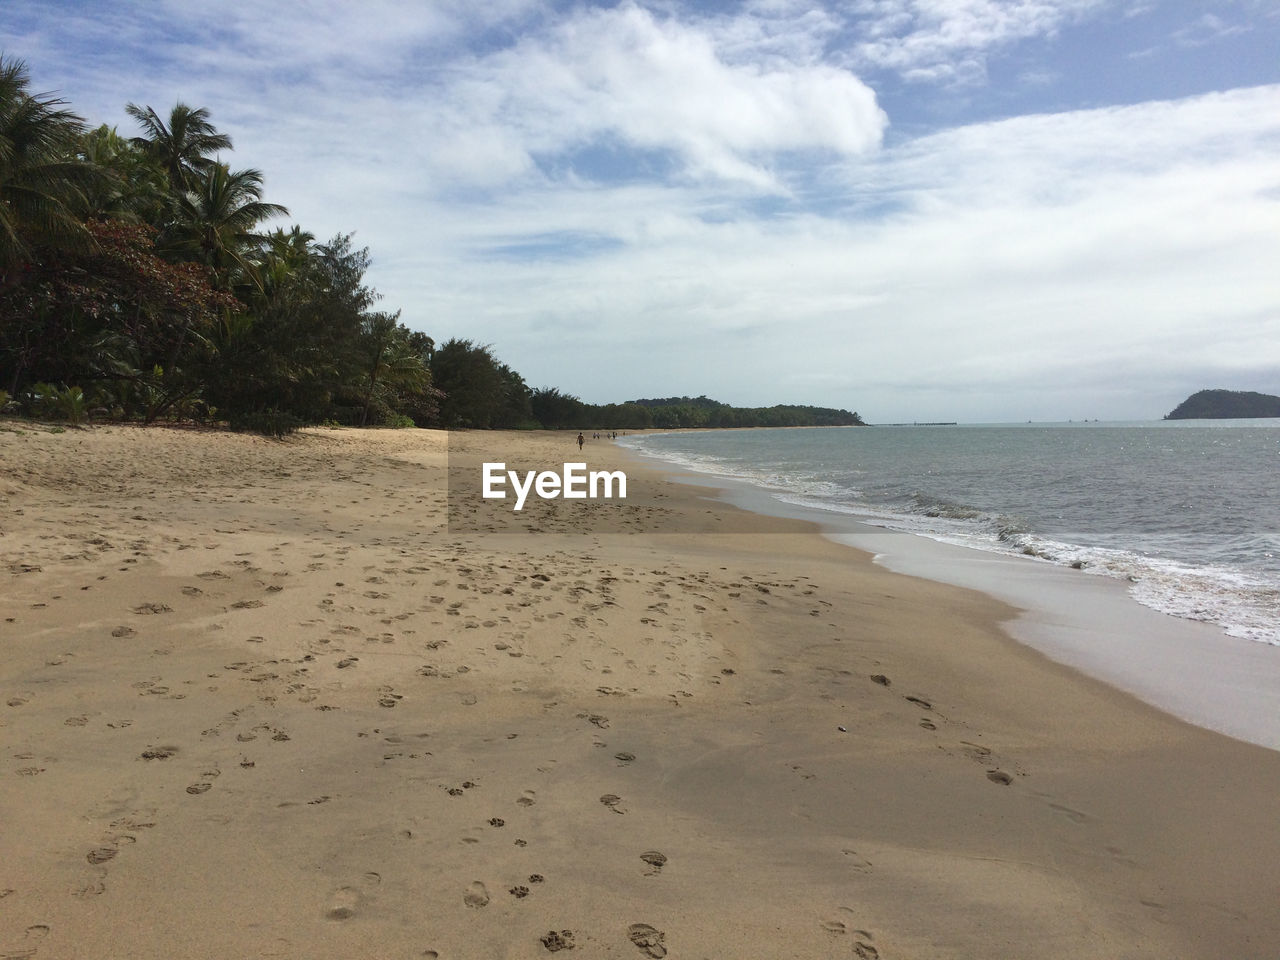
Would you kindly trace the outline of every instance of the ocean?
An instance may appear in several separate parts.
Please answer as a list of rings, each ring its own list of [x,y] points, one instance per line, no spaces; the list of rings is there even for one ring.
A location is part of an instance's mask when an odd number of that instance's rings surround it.
[[[1280,646],[1280,420],[1241,420],[700,431],[627,437],[624,442],[638,451],[697,472],[744,481],[764,489],[781,502],[841,513],[868,523],[974,549],[1024,557],[1030,563],[1053,564],[1123,581],[1135,601],[1172,616],[1215,624],[1232,637]]]

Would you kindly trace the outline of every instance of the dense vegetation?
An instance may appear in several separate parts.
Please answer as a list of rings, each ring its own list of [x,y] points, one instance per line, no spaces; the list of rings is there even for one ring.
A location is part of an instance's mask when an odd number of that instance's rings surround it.
[[[0,410],[79,420],[92,416],[153,422],[161,418],[220,422],[279,436],[304,423],[500,428],[557,427],[610,430],[662,426],[737,426],[859,422],[855,413],[798,407],[741,410],[701,398],[592,406],[552,388],[533,390],[487,346],[456,338],[442,344],[400,322],[400,312],[376,309],[381,296],[364,282],[371,255],[343,233],[321,242],[300,226],[266,228],[289,211],[265,199],[262,173],[223,162],[234,144],[212,124],[208,111],[178,103],[163,117],[150,106],[127,105],[139,135],[128,137],[105,125],[92,129],[57,96],[30,92],[26,64],[0,55]]]
[[[583,429],[706,428],[864,425],[859,415],[845,410],[807,406],[778,405],[765,408],[747,408],[735,407],[704,397],[692,398],[638,399],[623,404],[589,405],[552,389],[535,391],[532,400],[534,416],[546,426]]]
[[[1215,389],[1199,391],[1177,406],[1165,419],[1226,419],[1249,418],[1280,418],[1280,397],[1254,392]]]

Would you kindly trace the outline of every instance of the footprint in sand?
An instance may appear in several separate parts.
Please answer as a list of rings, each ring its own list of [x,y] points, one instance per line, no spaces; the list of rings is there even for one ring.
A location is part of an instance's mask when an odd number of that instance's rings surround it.
[[[633,944],[639,948],[644,955],[653,958],[664,958],[667,954],[667,950],[664,944],[665,938],[665,933],[648,924],[639,923],[631,925],[628,929],[628,937]]]
[[[847,848],[842,850],[843,854],[850,859],[852,867],[859,872],[870,872],[873,866],[871,862],[861,855],[855,850]]]
[[[91,876],[85,880],[73,891],[73,895],[82,899],[101,895],[105,892],[107,871],[102,867],[93,872]]]
[[[560,950],[574,948],[574,934],[572,930],[565,929],[560,931],[551,930],[546,934],[539,938],[546,950],[550,952],[556,952]]]
[[[357,913],[361,898],[359,891],[352,887],[346,886],[337,889],[331,896],[323,915],[329,920],[342,921],[349,919]]]
[[[50,926],[43,924],[37,924],[25,928],[23,943],[15,949],[0,952],[1,960],[23,960],[35,956],[37,949],[33,944],[45,938],[50,933]]]
[[[645,852],[640,855],[640,859],[649,865],[650,869],[645,872],[645,876],[655,876],[660,874],[662,867],[667,863],[667,857],[659,851],[651,850]]]
[[[1011,775],[1001,770],[989,770],[986,777],[993,782],[1003,785],[1010,785],[1013,779]]]
[[[463,899],[465,906],[475,908],[481,908],[487,905],[490,901],[490,897],[484,883],[480,881],[473,881],[468,887]]]
[[[610,794],[606,794],[600,797],[600,802],[614,813],[619,814],[626,814],[626,809],[622,805],[622,798],[616,795]]]
[[[97,865],[104,863],[114,858],[118,852],[115,847],[104,846],[93,849],[86,855],[86,859],[90,864]]]

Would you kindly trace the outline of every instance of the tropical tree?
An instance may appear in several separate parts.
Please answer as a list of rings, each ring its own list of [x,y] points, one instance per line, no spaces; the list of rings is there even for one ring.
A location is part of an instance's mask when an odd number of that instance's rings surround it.
[[[99,182],[86,189],[84,211],[88,218],[114,218],[139,221],[160,227],[169,204],[169,186],[166,174],[156,161],[147,155],[128,138],[120,136],[116,129],[104,124],[83,135],[77,152],[80,159],[98,168],[103,174]]]
[[[503,367],[493,354],[490,346],[476,344],[469,340],[452,338],[433,353],[430,364],[433,383],[445,394],[440,403],[440,421],[446,427],[466,427],[491,428],[501,417],[507,380]]]
[[[204,266],[168,263],[155,254],[150,227],[118,221],[91,221],[85,226],[95,242],[87,251],[47,250],[24,270],[22,281],[0,288],[0,369],[12,394],[22,382],[39,380],[86,385],[95,381],[111,392],[126,384],[132,396],[150,396],[142,407],[131,410],[153,418],[185,396],[194,396],[203,387],[195,362],[206,350],[208,337],[220,312],[240,306],[228,295],[214,291]]]
[[[222,150],[232,150],[232,142],[229,136],[219,133],[209,120],[209,111],[205,108],[194,109],[179,101],[171,110],[167,125],[151,106],[126,105],[126,112],[137,121],[143,130],[143,135],[132,140],[136,145],[159,163],[166,173],[172,190],[177,194],[195,187],[198,179],[209,171],[216,161],[210,157]]]
[[[587,408],[579,398],[561,392],[557,387],[536,388],[530,396],[531,416],[548,429],[559,429],[571,427],[585,427],[589,425],[586,420],[585,413]]]
[[[14,270],[31,259],[36,246],[87,249],[93,243],[80,218],[86,190],[102,181],[98,168],[77,158],[74,152],[84,124],[80,117],[64,107],[65,101],[48,94],[31,94],[28,90],[30,80],[25,61],[0,57],[0,284],[11,282]]]
[[[499,363],[498,370],[501,380],[497,409],[489,425],[498,428],[526,428],[535,425],[531,403],[532,392],[521,375],[507,364]]]
[[[272,407],[290,411],[304,421],[318,422],[327,418],[356,423],[363,401],[358,385],[366,368],[360,350],[363,317],[378,295],[362,282],[369,260],[368,249],[353,249],[350,236],[340,234],[325,244],[313,244],[305,232],[274,231],[259,245],[256,272],[261,284],[251,288],[245,299],[250,311],[226,317],[217,336],[218,366],[221,375],[210,389],[219,408],[231,414],[257,414]]]
[[[405,345],[419,360],[428,375],[425,384],[396,385],[391,403],[397,413],[411,418],[418,427],[437,425],[439,421],[439,404],[444,394],[430,382],[430,364],[435,348],[434,340],[424,332],[405,329]]]
[[[398,322],[400,312],[392,314],[381,312],[366,314],[362,324],[361,346],[364,360],[363,381],[364,394],[360,420],[361,427],[368,424],[370,408],[377,391],[386,389],[419,390],[429,385],[431,375],[420,354],[416,352],[410,339],[410,331]]]
[[[273,258],[282,262],[289,268],[296,268],[312,256],[316,236],[294,224],[289,231],[279,228],[266,235],[264,245],[264,258]]]
[[[226,164],[215,163],[176,199],[174,218],[167,228],[167,241],[175,252],[203,263],[211,268],[221,289],[230,290],[234,279],[257,282],[249,255],[260,248],[267,238],[253,231],[260,222],[275,216],[289,214],[286,207],[262,200],[262,173],[254,169],[231,171]]]

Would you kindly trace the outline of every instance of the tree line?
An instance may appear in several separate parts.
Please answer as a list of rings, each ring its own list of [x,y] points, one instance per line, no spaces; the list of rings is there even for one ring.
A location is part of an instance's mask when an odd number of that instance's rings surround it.
[[[267,228],[289,211],[265,198],[262,172],[225,163],[234,143],[213,125],[208,110],[178,103],[164,115],[148,105],[127,104],[135,135],[103,125],[93,128],[56,95],[32,92],[26,63],[0,55],[0,410],[80,420],[90,415],[146,422],[179,419],[214,422],[279,436],[305,424],[518,428],[639,429],[644,427],[776,425],[858,421],[856,414],[798,406],[743,410],[697,397],[593,406],[553,388],[532,389],[486,345],[455,337],[442,345],[401,322],[401,312],[380,308],[381,295],[364,281],[371,254],[343,233],[321,241],[300,226]]]
[[[552,428],[597,429],[649,429],[818,426],[843,426],[864,425],[858,413],[839,409],[794,405],[780,405],[756,408],[735,407],[706,397],[675,397],[660,399],[639,399],[619,404],[597,405],[587,404],[554,388],[535,390],[531,399],[532,412],[540,423]]]

